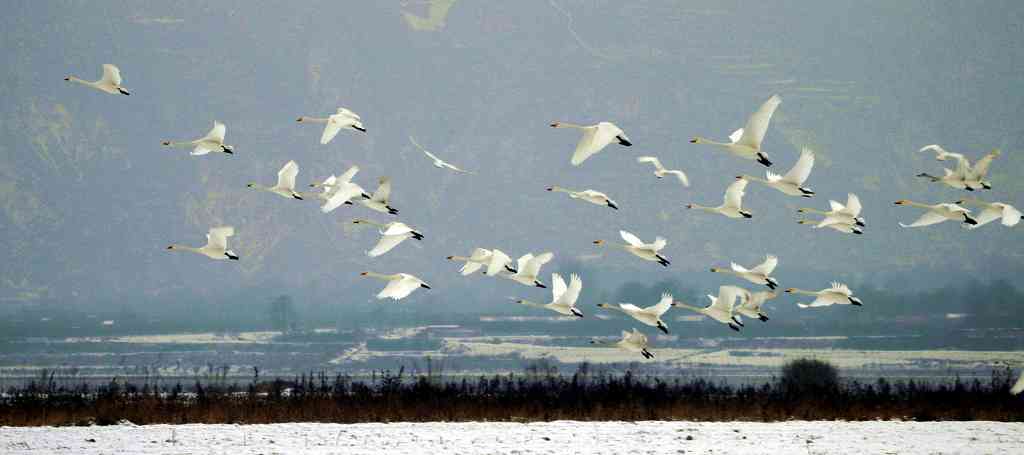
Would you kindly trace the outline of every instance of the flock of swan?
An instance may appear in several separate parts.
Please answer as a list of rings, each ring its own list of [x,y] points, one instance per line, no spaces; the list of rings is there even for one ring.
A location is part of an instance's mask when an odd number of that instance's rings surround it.
[[[755,292],[733,285],[722,285],[706,307],[691,306],[664,292],[658,302],[643,308],[628,303],[596,305],[601,309],[620,312],[639,323],[669,334],[669,329],[663,317],[672,307],[694,311],[739,332],[744,325],[742,317],[769,321],[762,304],[777,297],[778,281],[771,276],[780,259],[769,254],[762,263],[749,269],[733,262],[729,268],[715,267],[709,271],[729,275],[769,289]],[[316,191],[303,192],[295,189],[299,166],[291,160],[280,169],[273,187],[250,182],[248,187],[290,199],[318,201],[322,213],[329,213],[344,205],[359,205],[381,214],[396,215],[400,212],[390,205],[391,180],[387,177],[379,178],[377,190],[370,194],[353,180],[360,168],[354,165],[341,174],[308,185]],[[815,163],[815,153],[805,147],[791,169],[782,176],[767,170],[764,178],[742,174],[726,188],[722,204],[714,207],[690,203],[684,207],[737,219],[751,219],[753,214],[742,207],[746,186],[752,181],[774,189],[788,196],[811,198],[817,193],[805,186]],[[463,263],[460,272],[464,277],[480,272],[483,276],[506,279],[530,287],[548,288],[541,278],[541,268],[555,257],[552,252],[522,254],[516,260],[499,249],[476,248],[467,256],[450,255],[447,259]],[[1021,212],[1007,203],[985,201],[972,197],[950,202],[927,204],[901,199],[894,204],[924,209],[924,214],[904,228],[927,226],[950,220],[959,222],[973,230],[998,219],[1005,226],[1015,226],[1022,218]],[[712,145],[732,155],[771,167],[773,163],[761,147],[772,116],[782,99],[774,94],[749,117],[744,127],[729,134],[729,143],[696,137],[690,143]],[[944,169],[942,178],[924,172],[918,176],[959,190],[973,191],[993,188],[986,176],[992,161],[999,156],[998,149],[972,163],[962,154],[952,153],[937,145],[927,145],[919,152],[934,152],[938,161],[956,160],[956,169]],[[863,234],[866,225],[858,196],[849,192],[845,204],[829,199],[829,210],[799,208],[798,213],[821,215],[818,220],[802,219],[798,223],[848,234]],[[569,162],[577,167],[613,143],[628,147],[633,144],[623,130],[609,121],[586,126],[556,121],[550,127],[581,130],[582,135]],[[571,274],[568,283],[557,273],[551,273],[552,299],[548,304],[513,298],[519,304],[578,318],[585,315],[576,305],[584,283],[579,275]],[[424,233],[400,221],[381,223],[360,217],[351,222],[376,226],[380,237],[367,254],[371,258],[386,254],[408,239],[424,241]],[[618,232],[625,244],[596,239],[593,244],[618,248],[638,258],[667,267],[672,263],[660,252],[669,242],[659,235],[649,244],[628,231]],[[239,260],[239,255],[228,248],[228,239],[236,232],[231,225],[210,228],[205,246],[168,245],[167,250],[194,252],[215,260]],[[325,124],[319,143],[328,145],[343,129],[367,133],[359,115],[342,106],[326,117],[298,117],[297,122]],[[425,281],[409,273],[383,274],[366,270],[359,275],[387,282],[375,298],[401,300],[419,289],[432,289]],[[835,282],[818,292],[788,287],[784,292],[815,297],[809,304],[798,303],[800,309],[836,305],[863,305],[846,284]],[[164,141],[163,146],[192,148],[191,155],[200,156],[215,152],[233,154],[233,147],[225,143],[226,125],[217,121],[207,135],[191,141]],[[103,64],[103,78],[92,83],[69,75],[66,79],[111,94],[129,95],[116,65]],[[654,359],[647,336],[636,329],[622,332],[621,339],[615,343],[594,339],[593,344],[607,344]],[[576,191],[552,185],[547,191],[566,193],[571,198],[618,210],[618,205],[605,193],[591,189]],[[636,162],[652,164],[657,179],[673,174],[683,187],[690,186],[684,170],[667,170],[657,156],[639,156]],[[410,142],[440,169],[462,174],[473,174],[434,155],[410,137]],[[963,205],[979,207],[976,214]]]

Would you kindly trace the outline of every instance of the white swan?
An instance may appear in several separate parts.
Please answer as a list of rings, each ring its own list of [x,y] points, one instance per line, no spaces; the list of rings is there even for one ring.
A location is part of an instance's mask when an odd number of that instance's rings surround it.
[[[390,298],[395,300],[399,300],[408,296],[414,291],[419,288],[431,289],[431,287],[418,278],[412,275],[404,273],[399,273],[388,275],[381,274],[373,272],[363,272],[359,275],[387,281],[388,283],[376,296],[377,299],[381,299]]]
[[[479,270],[486,265],[489,265],[493,254],[492,250],[481,248],[475,248],[469,257],[454,255],[446,257],[448,260],[464,262],[463,266],[460,268],[460,272],[464,277],[472,274]]]
[[[950,187],[972,191],[979,188],[992,189],[991,183],[985,179],[992,161],[1002,153],[997,149],[982,157],[972,166],[969,160],[961,154],[948,152],[937,145],[929,145],[919,151],[931,150],[936,152],[936,160],[943,161],[954,158],[958,163],[954,171],[944,167],[944,173],[941,177],[922,172],[916,176],[927,178],[934,182],[942,183]]]
[[[344,173],[332,182],[325,181],[318,183],[312,183],[310,187],[320,187],[324,188],[324,195],[320,197],[326,201],[321,207],[321,213],[329,213],[344,204],[352,204],[351,199],[360,196],[364,198],[371,198],[361,186],[350,181],[359,170],[358,166],[353,165]]]
[[[103,74],[100,80],[94,81],[86,81],[73,76],[67,76],[63,80],[74,82],[111,94],[117,94],[130,95],[128,90],[121,86],[122,80],[118,66],[111,64],[102,64]]]
[[[602,240],[597,240],[592,243],[598,245],[602,245],[606,244],[620,248],[642,259],[653,262],[657,262],[664,267],[670,266],[670,261],[664,256],[659,253],[667,244],[667,240],[662,237],[656,237],[654,243],[646,244],[633,234],[623,230],[619,231],[621,237],[628,244],[609,243]]]
[[[542,304],[522,299],[514,300],[518,303],[528,306],[547,309],[563,315],[571,315],[582,318],[585,315],[577,309],[575,305],[582,288],[582,279],[576,274],[571,274],[568,287],[560,274],[552,273],[552,301],[547,304]]]
[[[546,252],[539,255],[535,256],[530,253],[523,255],[517,261],[517,269],[515,273],[505,270],[498,269],[495,273],[491,274],[491,268],[488,269],[488,275],[499,276],[503,276],[524,285],[544,288],[548,287],[538,279],[541,267],[553,259],[554,254],[550,252]],[[499,250],[493,250],[491,255],[493,255]]]
[[[616,210],[618,210],[617,204],[604,193],[590,189],[582,191],[576,191],[557,186],[547,187],[547,191],[552,192],[561,192],[566,193],[573,199],[579,199],[596,205],[607,206]]]
[[[326,124],[320,140],[320,144],[327,144],[337,135],[339,131],[346,128],[360,131],[365,133],[366,129],[363,125],[359,116],[353,112],[340,106],[335,113],[326,118],[304,117],[298,117],[297,122],[321,123]]]
[[[971,211],[954,203],[941,203],[932,205],[915,202],[903,199],[894,202],[895,205],[905,205],[929,210],[917,220],[910,224],[899,223],[900,227],[908,228],[928,226],[949,220],[960,221],[970,225],[975,225],[979,223],[970,215]]]
[[[667,175],[675,175],[683,186],[689,187],[689,181],[687,176],[682,170],[667,170],[662,164],[658,158],[653,156],[642,156],[637,158],[637,163],[651,163],[655,168],[654,175],[660,179]]]
[[[972,189],[979,188],[983,188],[987,190],[991,190],[992,186],[990,182],[985,180],[990,166],[993,160],[1001,155],[1000,150],[996,149],[975,162],[975,163],[965,175],[965,186]]]
[[[573,128],[582,130],[582,137],[579,142],[571,159],[572,166],[578,166],[591,156],[599,152],[613,141],[625,146],[633,145],[621,129],[612,123],[608,122],[601,122],[595,125],[585,126],[562,122],[553,122],[550,126],[554,128]]]
[[[512,273],[513,274],[519,271],[511,267],[512,259],[504,252],[498,249],[493,249],[487,263],[487,267],[483,273],[487,276],[497,277],[504,272]]]
[[[811,225],[814,229],[826,227],[844,233],[862,235],[863,233],[863,229],[852,221],[831,221],[827,218],[818,221],[812,220],[798,220],[797,223],[803,225]]]
[[[1021,212],[1013,206],[1005,203],[997,202],[988,202],[973,198],[961,200],[956,202],[959,205],[965,203],[983,208],[975,219],[977,224],[965,226],[969,229],[975,229],[1000,218],[1001,222],[1004,226],[1011,227],[1017,225],[1024,216]]]
[[[386,253],[405,240],[411,238],[418,240],[423,240],[424,236],[416,230],[400,222],[393,222],[382,224],[371,220],[363,219],[354,219],[353,224],[370,224],[378,227],[381,237],[377,244],[366,254],[370,257],[377,257]]]
[[[749,182],[745,179],[739,179],[727,187],[722,205],[715,207],[709,207],[691,203],[685,206],[689,209],[696,209],[712,213],[720,214],[730,218],[753,218],[752,214],[742,208],[742,199],[745,193],[745,188]]]
[[[295,180],[299,170],[297,163],[293,159],[284,165],[277,173],[277,182],[275,186],[269,187],[254,183],[249,183],[247,187],[265,191],[277,194],[283,197],[303,200],[303,197],[295,191]]]
[[[845,205],[833,200],[829,200],[830,207],[830,211],[824,211],[811,208],[801,208],[797,210],[800,213],[812,213],[826,216],[816,227],[820,228],[825,227],[831,224],[855,224],[856,226],[865,227],[865,220],[860,215],[862,207],[858,196],[852,193],[848,193],[847,201]]]
[[[844,284],[836,282],[832,282],[830,287],[819,291],[810,291],[794,288],[785,289],[785,292],[789,293],[815,296],[816,298],[812,303],[808,304],[797,303],[800,308],[828,306],[838,304],[850,304],[856,306],[862,306],[863,302],[853,295],[852,291]]]
[[[633,328],[632,332],[628,331],[622,331],[620,341],[613,343],[609,343],[602,340],[598,340],[594,339],[589,342],[592,344],[610,344],[628,352],[635,352],[640,353],[646,359],[653,359],[654,355],[648,350],[649,345],[647,336]]]
[[[744,324],[737,318],[735,310],[735,302],[737,298],[745,299],[748,294],[744,289],[734,286],[720,286],[718,296],[706,295],[712,301],[707,307],[701,308],[689,305],[679,301],[671,303],[673,307],[682,307],[702,314],[728,326],[731,330],[738,331]]]
[[[433,161],[434,166],[441,169],[448,169],[460,173],[466,173],[471,174],[472,172],[464,170],[445,161],[439,158],[424,148],[410,135],[409,138],[413,145],[418,148]]]
[[[210,131],[204,137],[190,141],[163,141],[161,145],[173,147],[195,147],[190,154],[194,156],[198,156],[205,155],[211,152],[220,152],[228,154],[233,154],[233,146],[224,144],[226,130],[226,126],[222,123],[218,121],[214,121],[214,125]]]
[[[727,143],[713,141],[699,136],[689,142],[697,144],[709,144],[721,147],[735,155],[745,159],[754,160],[769,168],[772,164],[767,155],[761,151],[761,144],[770,122],[772,115],[781,102],[779,95],[774,95],[764,102],[758,110],[750,116],[744,128],[738,129],[729,136],[731,142]]]
[[[741,278],[755,284],[765,285],[773,290],[778,286],[778,282],[770,276],[778,264],[778,258],[773,255],[767,255],[764,262],[748,270],[735,262],[731,263],[731,269],[715,268],[710,268],[710,272],[730,274]]]
[[[382,213],[387,213],[392,215],[396,215],[400,212],[389,205],[389,198],[391,190],[391,181],[389,177],[381,177],[379,180],[379,186],[369,199],[363,199],[359,200],[360,204],[375,211]]]
[[[765,322],[769,320],[768,316],[764,313],[762,308],[764,303],[768,300],[776,298],[777,294],[772,291],[763,291],[752,293],[744,289],[744,297],[741,301],[740,305],[734,307],[735,313]]]
[[[608,309],[618,311],[624,313],[629,316],[646,325],[655,327],[667,334],[669,333],[667,325],[662,319],[663,314],[668,311],[673,304],[673,296],[669,293],[663,293],[659,302],[649,307],[641,308],[629,303],[619,303],[617,307],[607,303],[603,303],[596,305],[600,308]]]
[[[234,229],[232,226],[212,227],[206,235],[207,239],[207,244],[199,248],[175,244],[170,245],[165,249],[173,251],[187,251],[204,255],[212,259],[223,260],[239,260],[239,256],[234,252],[227,248],[227,238],[234,235]]]
[[[738,178],[756,181],[790,196],[812,197],[815,193],[810,189],[802,186],[809,176],[813,167],[815,159],[814,154],[811,150],[805,147],[802,151],[800,157],[793,167],[785,175],[781,176],[770,171],[766,171],[766,178],[762,179],[758,177],[743,175],[736,177]]]

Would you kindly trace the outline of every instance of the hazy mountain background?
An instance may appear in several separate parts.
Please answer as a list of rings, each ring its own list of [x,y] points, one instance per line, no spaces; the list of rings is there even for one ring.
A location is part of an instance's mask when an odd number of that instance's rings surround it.
[[[475,311],[509,305],[507,294],[543,300],[548,292],[479,277],[462,278],[444,257],[480,246],[500,248],[513,255],[551,250],[557,258],[545,271],[585,269],[586,297],[610,297],[625,282],[675,280],[703,295],[732,280],[705,272],[712,265],[756,264],[767,252],[781,257],[777,275],[784,286],[819,289],[832,279],[897,293],[1019,277],[1024,267],[1019,231],[994,224],[970,233],[951,223],[915,230],[899,229],[922,212],[891,205],[899,197],[931,203],[953,201],[967,194],[913,177],[920,172],[941,172],[942,164],[914,150],[933,142],[975,158],[997,147],[1004,152],[991,169],[994,190],[979,196],[1021,206],[1022,85],[1024,4],[1017,2],[696,2],[542,1],[482,2],[450,1],[192,2],[13,2],[3,16],[0,163],[0,301],[10,309],[26,305],[71,305],[173,313],[291,293],[300,303],[329,312],[373,308],[380,282],[358,278],[360,270],[415,273],[435,288],[404,301],[435,313]],[[819,195],[806,201],[751,183],[745,201],[756,217],[744,222],[685,210],[686,202],[716,205],[736,174],[764,173],[760,166],[687,141],[696,134],[723,139],[773,92],[783,99],[763,144],[780,172],[789,169],[805,145],[819,156],[808,184]],[[346,207],[324,216],[311,201],[292,201],[246,188],[247,182],[271,183],[289,158],[298,161],[300,186],[358,163],[362,170],[355,180],[371,190],[380,176],[391,176],[400,219],[423,230],[427,240],[407,243],[374,260],[363,254],[378,240],[374,230],[351,225],[353,217],[386,218],[361,207]],[[861,195],[869,228],[863,237],[797,226],[796,207],[826,207],[828,199],[844,200],[848,191]],[[611,120],[627,131],[634,147],[610,146],[577,168],[568,163],[579,135],[546,126],[554,120],[584,123]],[[595,238],[616,239],[618,229],[668,238],[669,269],[590,244]],[[201,244],[210,225],[235,225],[231,243],[243,260],[223,262],[163,250],[170,243]],[[236,155],[189,156],[186,150],[161,148],[160,140],[197,138],[216,120],[223,121]],[[298,115],[324,116],[341,105],[360,113],[369,132],[344,131],[326,147],[318,143],[322,127],[295,123]],[[102,63],[116,63],[132,96],[112,96],[62,81],[67,74],[98,80]],[[607,192],[623,210],[611,211],[543,191],[550,184]],[[692,188],[657,180],[634,157],[650,153],[691,175]],[[477,173],[459,176],[436,169],[408,141],[409,134],[445,159]]]

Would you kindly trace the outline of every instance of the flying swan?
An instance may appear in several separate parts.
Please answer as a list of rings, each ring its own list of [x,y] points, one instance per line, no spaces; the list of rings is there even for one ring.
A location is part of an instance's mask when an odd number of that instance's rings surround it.
[[[777,95],[773,95],[753,114],[749,118],[745,127],[735,131],[729,136],[730,142],[726,143],[713,141],[699,136],[689,142],[696,144],[709,144],[721,147],[733,154],[744,159],[754,160],[769,168],[772,164],[767,155],[761,151],[761,144],[770,122],[772,115],[781,102],[781,98]]]
[[[812,303],[808,304],[797,303],[798,307],[803,308],[829,306],[839,304],[848,304],[856,306],[862,306],[863,302],[852,295],[852,291],[844,284],[836,282],[832,282],[830,287],[819,291],[810,291],[794,288],[785,289],[785,292],[789,293],[815,296],[816,298]]]
[[[411,136],[409,136],[411,143],[419,149],[429,158],[433,161],[433,166],[442,169],[448,169],[458,173],[466,173],[471,174],[472,172],[464,170],[445,161],[439,158],[424,148]]]
[[[130,95],[129,91],[121,86],[122,79],[118,67],[112,64],[102,64],[103,74],[100,80],[96,81],[86,81],[73,76],[67,76],[63,80],[74,82],[111,94],[117,94]]]
[[[231,250],[227,249],[227,238],[234,235],[234,229],[232,226],[212,227],[207,234],[207,244],[201,247],[193,247],[175,244],[170,245],[165,249],[173,251],[186,251],[204,255],[212,259],[223,260],[239,260],[239,256]]]
[[[295,180],[299,170],[297,163],[293,159],[284,165],[278,172],[276,185],[271,187],[264,186],[256,183],[249,183],[247,187],[269,192],[279,195],[286,198],[291,198],[303,201],[303,197],[295,191]]]
[[[747,175],[738,176],[737,178],[755,181],[777,190],[787,195],[793,196],[812,197],[815,193],[811,189],[803,187],[804,182],[807,180],[814,164],[815,157],[813,152],[807,148],[803,148],[800,157],[792,169],[783,176],[767,171],[765,179]]]
[[[970,210],[953,203],[941,203],[932,205],[919,203],[904,199],[895,201],[894,205],[905,205],[929,210],[910,225],[899,223],[901,227],[908,228],[928,226],[950,220],[960,221],[970,225],[975,225],[979,223],[970,214]]]
[[[629,303],[620,303],[616,306],[605,303],[598,304],[597,307],[621,312],[646,325],[658,328],[665,334],[669,333],[667,325],[661,318],[663,314],[669,310],[673,303],[673,296],[669,293],[663,293],[659,302],[649,307],[641,308]]]
[[[736,315],[734,304],[737,298],[741,298],[745,299],[748,294],[744,289],[734,286],[720,286],[718,296],[706,295],[712,302],[707,307],[701,308],[696,307],[680,302],[674,302],[671,306],[685,308],[703,314],[708,317],[726,325],[731,329],[738,332],[743,325]]]
[[[637,158],[637,163],[651,163],[655,168],[654,175],[660,179],[667,175],[675,175],[684,187],[689,187],[689,181],[687,176],[682,170],[667,170],[662,164],[658,158],[653,156],[642,156]]]
[[[191,156],[200,156],[205,155],[211,152],[220,152],[228,154],[233,154],[233,146],[224,144],[226,127],[222,122],[214,121],[214,126],[204,137],[190,141],[163,141],[161,145],[173,147],[194,147]]]
[[[662,237],[656,237],[654,242],[649,244],[644,243],[637,237],[633,234],[623,230],[619,231],[621,238],[628,244],[609,243],[602,240],[597,240],[592,243],[599,245],[607,245],[621,248],[634,255],[644,260],[656,262],[665,267],[670,266],[670,261],[664,256],[659,253],[667,244],[667,240]]]
[[[542,304],[522,299],[515,299],[515,302],[528,306],[547,309],[563,315],[572,315],[581,318],[584,316],[575,306],[582,288],[582,279],[576,274],[571,274],[568,287],[563,278],[558,273],[552,273],[552,301],[547,304]]]
[[[566,193],[573,199],[579,199],[596,205],[607,206],[616,210],[618,210],[617,204],[604,193],[590,189],[582,191],[576,191],[557,186],[547,187],[547,191],[552,192],[561,192]]]
[[[377,257],[386,253],[405,240],[411,238],[418,240],[422,240],[424,236],[414,229],[400,222],[392,222],[385,224],[378,223],[374,221],[363,219],[354,219],[353,224],[370,224],[378,227],[381,237],[377,244],[366,254],[370,257]]]
[[[654,355],[648,350],[649,345],[647,336],[633,328],[632,332],[628,331],[622,331],[620,341],[613,343],[609,343],[605,341],[593,339],[589,342],[592,344],[610,344],[620,349],[630,352],[640,353],[646,359],[653,359]]]
[[[742,208],[742,199],[745,193],[745,188],[749,182],[745,179],[738,179],[727,187],[722,205],[715,207],[709,207],[691,203],[685,206],[689,209],[696,209],[711,213],[715,213],[723,215],[730,218],[753,218],[752,214]]]
[[[735,262],[731,263],[731,269],[715,268],[711,268],[710,272],[730,274],[744,279],[755,284],[765,285],[773,290],[778,286],[778,282],[770,276],[778,264],[778,258],[773,255],[767,255],[764,262],[748,270]]]
[[[335,113],[326,118],[307,117],[303,116],[297,118],[297,122],[320,123],[326,124],[320,140],[321,145],[329,143],[342,129],[351,129],[366,133],[366,131],[359,116],[353,112],[340,106]]]
[[[431,287],[418,278],[412,275],[404,273],[399,273],[388,275],[367,271],[369,272],[363,272],[359,275],[386,281],[389,283],[376,295],[376,299],[381,299],[390,298],[395,300],[399,300],[408,296],[414,291],[419,288],[431,289]]]
[[[571,159],[572,166],[578,166],[591,156],[599,152],[613,141],[624,146],[631,146],[632,144],[628,138],[620,128],[610,122],[601,122],[595,125],[585,126],[562,122],[553,122],[550,126],[554,128],[573,128],[582,130],[583,134]]]

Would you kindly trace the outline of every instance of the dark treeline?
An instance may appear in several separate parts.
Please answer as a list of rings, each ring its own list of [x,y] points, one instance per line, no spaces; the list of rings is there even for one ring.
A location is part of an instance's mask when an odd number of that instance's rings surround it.
[[[572,376],[562,376],[543,366],[527,368],[526,372],[445,382],[436,376],[407,376],[402,369],[396,375],[388,372],[358,381],[347,376],[305,375],[292,380],[254,381],[247,385],[205,385],[160,387],[126,385],[115,381],[101,387],[63,387],[47,380],[7,391],[0,400],[0,426],[72,425],[111,424],[126,420],[137,424],[327,422],[344,423],[406,421],[692,420],[704,421],[861,420],[887,419],[1024,421],[1024,409],[1019,398],[1010,395],[1011,373],[1008,369],[994,372],[990,380],[935,384],[911,381],[842,382],[833,366],[816,360],[797,360],[786,365],[778,379],[759,386],[728,386],[703,379],[675,380],[591,372],[585,363]]]

